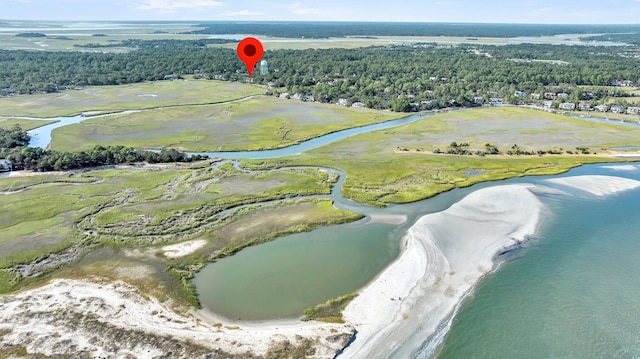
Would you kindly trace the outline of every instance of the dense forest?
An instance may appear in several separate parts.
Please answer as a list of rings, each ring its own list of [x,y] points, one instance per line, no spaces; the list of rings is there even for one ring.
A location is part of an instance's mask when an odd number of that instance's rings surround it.
[[[576,25],[498,24],[448,23],[395,23],[339,22],[205,22],[197,26],[204,28],[188,32],[190,34],[252,34],[278,37],[299,38],[320,38],[354,36],[443,36],[466,37],[495,37],[504,38],[522,36],[550,36],[564,34],[622,33],[640,30],[640,25]]]
[[[629,80],[636,84],[640,83],[640,51],[631,47],[569,46],[530,44],[495,46],[468,45],[446,46],[424,43],[411,45],[383,46],[352,49],[336,49],[278,50],[266,51],[263,58],[269,61],[269,73],[264,76],[255,71],[252,81],[263,85],[274,95],[285,93],[313,96],[316,101],[336,103],[338,99],[365,103],[367,107],[403,111],[415,109],[416,102],[427,108],[472,105],[479,96],[486,101],[491,97],[500,97],[514,104],[524,100],[514,95],[516,91],[541,93],[546,91],[567,92],[572,102],[582,99],[585,92],[596,94],[596,99],[608,96],[623,96],[624,92],[610,85],[616,80]],[[44,52],[24,51],[0,51],[0,95],[52,92],[67,88],[91,85],[114,85],[164,79],[167,74],[190,75],[206,78],[230,81],[247,81],[246,70],[232,49],[205,46],[207,41],[154,40],[150,41],[133,40],[124,43],[134,45],[139,49],[125,53]],[[595,86],[609,86],[605,91]],[[594,86],[586,90],[580,86]]]
[[[606,41],[619,42],[629,44],[640,45],[640,32],[633,32],[621,34],[617,33],[611,34],[606,34],[580,37],[580,40],[587,41]]]
[[[97,166],[139,162],[157,163],[180,162],[189,162],[207,158],[199,155],[189,156],[185,153],[173,149],[163,150],[157,152],[133,149],[122,146],[96,146],[89,151],[71,152],[62,152],[28,147],[29,138],[28,134],[17,126],[7,129],[0,128],[0,157],[11,161],[15,170],[53,171],[77,169]]]

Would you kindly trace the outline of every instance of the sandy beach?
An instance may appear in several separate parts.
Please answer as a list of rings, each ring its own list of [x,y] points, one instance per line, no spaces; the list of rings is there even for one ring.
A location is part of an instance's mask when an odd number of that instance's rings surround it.
[[[451,317],[459,303],[481,278],[494,269],[494,258],[502,251],[521,243],[534,234],[545,207],[534,194],[542,192],[566,195],[558,186],[566,186],[600,196],[640,187],[640,181],[608,176],[576,176],[546,180],[551,190],[537,186],[523,184],[491,187],[474,192],[445,211],[424,216],[411,228],[403,239],[401,253],[398,258],[370,284],[361,291],[359,296],[343,312],[348,323],[353,324],[358,332],[356,339],[340,358],[412,358],[422,346],[426,338],[432,338],[429,346],[420,353],[420,357],[428,358],[436,348],[448,327],[447,319]]]
[[[345,311],[345,317],[358,331],[356,340],[344,353],[344,358],[385,358],[391,356],[408,358],[424,339],[435,332],[440,322],[449,315],[463,296],[484,275],[493,269],[493,258],[498,251],[517,244],[535,232],[543,206],[527,185],[494,186],[474,192],[445,211],[424,216],[409,230],[402,243],[403,249],[399,258],[384,271],[376,280],[363,290]],[[415,341],[412,345],[406,345],[407,339]]]
[[[535,233],[545,208],[536,193],[565,196],[577,191],[600,197],[640,186],[640,181],[608,176],[575,176],[544,180],[544,185],[521,184],[494,186],[473,192],[444,211],[423,216],[407,232],[400,243],[401,249],[398,258],[363,289],[344,311],[345,324],[332,324],[292,320],[272,322],[233,322],[206,311],[175,312],[170,304],[139,295],[135,288],[123,282],[97,278],[77,279],[56,279],[41,287],[0,297],[0,348],[19,344],[30,352],[51,355],[85,352],[92,357],[156,357],[172,350],[175,357],[193,357],[201,349],[235,357],[258,357],[282,347],[308,345],[307,358],[331,358],[347,344],[357,329],[356,338],[338,358],[412,358],[429,337],[430,345],[419,354],[421,358],[429,356],[447,330],[452,316],[461,301],[482,277],[494,269],[496,256],[501,252],[519,244]],[[198,249],[202,245],[197,240],[161,248],[165,255],[178,256]],[[400,218],[377,218],[394,221]]]

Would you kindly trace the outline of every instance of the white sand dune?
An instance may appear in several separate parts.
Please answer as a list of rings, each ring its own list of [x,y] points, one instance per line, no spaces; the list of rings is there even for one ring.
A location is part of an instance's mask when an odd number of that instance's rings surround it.
[[[235,325],[215,321],[208,323],[178,314],[153,298],[147,299],[137,294],[134,288],[121,281],[112,282],[106,279],[91,278],[84,280],[58,279],[40,288],[0,297],[0,345],[22,345],[30,352],[48,355],[73,354],[83,351],[91,352],[92,357],[109,358],[123,357],[150,358],[166,355],[166,348],[159,348],[153,342],[143,340],[144,335],[137,335],[136,340],[126,339],[138,331],[148,333],[161,337],[167,337],[208,347],[213,351],[219,349],[232,355],[250,352],[262,356],[274,344],[287,340],[294,345],[304,338],[315,340],[316,358],[332,357],[344,343],[336,339],[336,335],[351,335],[351,329],[342,325],[295,321],[291,323],[264,323],[260,325]],[[120,340],[116,340],[110,327],[128,331],[132,334],[121,335]]]

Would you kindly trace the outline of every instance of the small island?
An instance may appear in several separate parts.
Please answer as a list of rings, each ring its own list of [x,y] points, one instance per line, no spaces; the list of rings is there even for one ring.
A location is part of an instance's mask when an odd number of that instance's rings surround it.
[[[18,37],[35,38],[46,37],[46,35],[42,33],[30,32],[28,33],[19,33],[15,36]]]

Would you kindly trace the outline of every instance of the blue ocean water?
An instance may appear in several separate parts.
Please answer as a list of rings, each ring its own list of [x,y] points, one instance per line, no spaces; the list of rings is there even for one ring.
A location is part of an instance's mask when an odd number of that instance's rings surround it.
[[[640,188],[602,197],[590,196],[542,195],[541,200],[547,205],[548,210],[538,232],[516,259],[503,263],[497,271],[483,279],[463,303],[452,322],[451,328],[435,356],[439,359],[464,358],[640,358]],[[571,171],[571,174],[604,174],[640,180],[640,165],[635,164],[636,170],[615,170],[609,165],[587,166]]]

